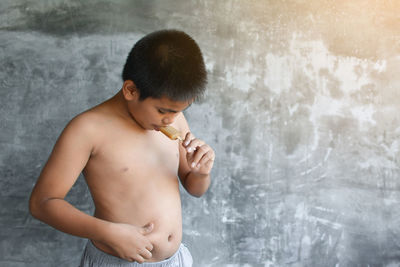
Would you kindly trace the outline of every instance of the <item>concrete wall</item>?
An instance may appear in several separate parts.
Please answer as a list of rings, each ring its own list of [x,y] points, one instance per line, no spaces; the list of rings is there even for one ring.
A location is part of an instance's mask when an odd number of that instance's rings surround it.
[[[33,219],[28,212],[27,199],[60,131],[73,116],[113,95],[121,86],[120,73],[127,54],[134,42],[148,32],[165,28],[176,28],[186,31],[198,41],[204,53],[209,73],[208,97],[202,102],[192,106],[186,113],[193,132],[213,146],[217,154],[211,189],[202,199],[193,199],[183,192],[184,241],[191,250],[197,266],[400,266],[400,172],[399,168],[400,128],[400,3],[396,0],[375,1],[371,0],[336,1],[320,0],[274,1],[270,0],[228,1],[205,0],[201,1],[129,1],[3,0],[0,4],[0,229],[0,266],[77,266],[84,240],[61,233]],[[91,212],[93,208],[84,180],[80,178],[67,198],[83,211]]]

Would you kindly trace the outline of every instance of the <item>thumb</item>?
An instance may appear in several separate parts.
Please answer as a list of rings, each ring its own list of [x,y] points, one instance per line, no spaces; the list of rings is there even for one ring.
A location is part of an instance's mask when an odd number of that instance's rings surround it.
[[[141,228],[141,233],[144,235],[150,234],[153,231],[154,227],[154,223],[149,223],[147,224]]]
[[[194,151],[190,152],[189,154],[189,151],[186,155],[186,158],[187,162],[189,165],[190,167],[190,165],[193,161],[194,157],[194,153],[195,155]]]

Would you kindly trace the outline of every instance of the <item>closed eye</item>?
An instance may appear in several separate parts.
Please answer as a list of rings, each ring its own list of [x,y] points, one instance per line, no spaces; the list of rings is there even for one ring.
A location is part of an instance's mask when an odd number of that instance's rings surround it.
[[[158,112],[161,114],[173,113],[177,113],[179,112],[171,109],[159,108],[158,107]]]

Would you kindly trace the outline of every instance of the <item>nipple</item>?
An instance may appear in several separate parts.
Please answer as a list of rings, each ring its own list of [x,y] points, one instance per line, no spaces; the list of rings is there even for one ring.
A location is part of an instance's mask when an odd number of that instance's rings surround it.
[[[178,140],[182,141],[183,140],[181,136],[181,134],[178,130],[171,126],[167,126],[165,127],[161,127],[160,130],[162,133],[172,140]]]

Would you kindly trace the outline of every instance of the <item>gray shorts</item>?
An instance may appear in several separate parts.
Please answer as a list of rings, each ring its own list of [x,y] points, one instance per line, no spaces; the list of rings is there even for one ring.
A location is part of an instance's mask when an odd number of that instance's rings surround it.
[[[174,255],[167,259],[159,262],[147,262],[140,264],[136,262],[130,262],[120,258],[113,256],[102,251],[95,247],[90,240],[87,243],[87,244],[81,260],[80,267],[95,267],[99,266],[104,267],[136,267],[140,266],[155,267],[191,267],[193,262],[192,256],[187,248],[182,244],[180,246],[178,250]]]

